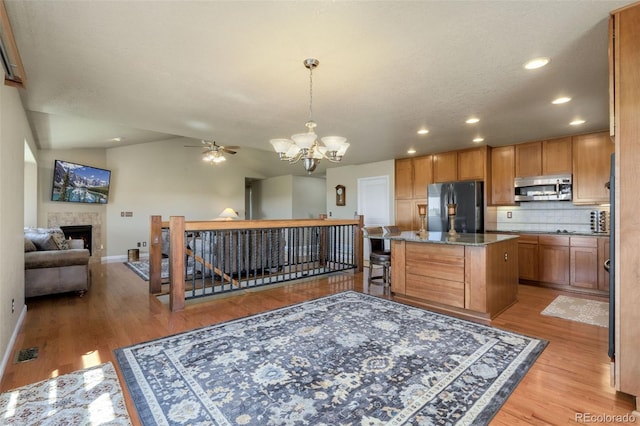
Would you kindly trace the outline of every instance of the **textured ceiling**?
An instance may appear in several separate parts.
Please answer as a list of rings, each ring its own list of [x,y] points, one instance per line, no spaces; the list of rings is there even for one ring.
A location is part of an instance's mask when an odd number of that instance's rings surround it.
[[[306,57],[317,57],[321,64],[314,72],[314,117],[319,137],[334,134],[348,137],[351,146],[342,164],[358,164],[407,156],[407,149],[416,148],[417,155],[474,146],[473,137],[482,135],[485,144],[494,146],[608,128],[608,84],[607,37],[609,12],[630,2],[626,1],[381,1],[377,2],[91,1],[5,1],[27,76],[27,88],[21,95],[40,148],[107,147],[152,141],[181,136],[256,149],[275,156],[268,140],[303,132],[308,117],[309,75],[302,63]],[[549,66],[529,72],[521,65],[538,55],[552,58]],[[268,175],[301,172],[301,168],[268,161],[274,170],[263,170]],[[569,104],[555,106],[549,102],[560,94],[574,98]],[[576,117],[587,121],[579,129],[567,124]],[[475,126],[463,123],[471,115],[481,119]],[[431,131],[425,137],[415,134],[423,126]],[[125,138],[121,143],[109,140],[117,135]]]

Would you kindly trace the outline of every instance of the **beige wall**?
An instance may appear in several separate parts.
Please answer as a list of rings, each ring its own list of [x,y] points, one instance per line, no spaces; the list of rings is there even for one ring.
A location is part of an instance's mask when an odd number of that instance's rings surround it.
[[[254,214],[256,219],[289,219],[293,218],[293,175],[286,175],[277,177],[265,179],[257,182],[255,186],[258,190]]]
[[[358,202],[357,183],[359,178],[382,176],[389,176],[389,205],[391,206],[390,217],[390,224],[395,222],[394,202],[395,172],[395,164],[394,159],[380,162],[351,166],[340,167],[327,169],[326,190],[326,198],[327,212],[331,218],[344,219],[352,219],[357,211]],[[335,189],[336,185],[344,185],[346,188],[346,201],[345,206],[336,206]]]
[[[297,176],[293,178],[293,205],[292,212],[293,214],[292,219],[301,219],[318,218],[320,214],[326,213],[326,202],[325,197],[326,183],[326,179],[322,178]]]
[[[33,139],[17,89],[1,84],[0,89],[0,236],[0,307],[0,376],[4,372],[4,368],[10,357],[11,346],[17,334],[20,317],[25,314],[24,293],[24,250],[23,237],[24,215],[24,145],[26,140],[30,146],[34,146]]]
[[[264,178],[257,171],[247,167],[243,159],[251,154],[245,148],[235,156],[227,156],[227,161],[219,165],[202,162],[199,150],[185,148],[184,145],[193,145],[193,141],[181,137],[163,141],[107,149],[106,154],[106,167],[112,171],[109,203],[106,207],[107,257],[126,256],[128,248],[137,248],[137,242],[146,242],[148,247],[141,247],[141,253],[148,252],[149,219],[151,215],[161,215],[165,221],[172,215],[185,216],[186,220],[211,220],[216,218],[224,208],[230,207],[237,211],[241,219],[245,217],[245,177]],[[133,217],[122,217],[120,212],[132,212]]]

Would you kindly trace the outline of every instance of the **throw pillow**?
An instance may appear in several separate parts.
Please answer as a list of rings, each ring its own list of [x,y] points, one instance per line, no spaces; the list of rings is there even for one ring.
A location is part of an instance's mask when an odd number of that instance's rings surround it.
[[[24,250],[25,252],[29,252],[36,251],[37,249],[33,242],[27,237],[25,235],[24,240]]]
[[[66,240],[64,234],[62,230],[52,230],[51,233],[53,240],[57,246],[58,249],[62,250],[66,250],[70,248],[68,240]]]
[[[58,246],[55,242],[50,234],[27,234],[26,236],[31,240],[38,250],[59,250]]]

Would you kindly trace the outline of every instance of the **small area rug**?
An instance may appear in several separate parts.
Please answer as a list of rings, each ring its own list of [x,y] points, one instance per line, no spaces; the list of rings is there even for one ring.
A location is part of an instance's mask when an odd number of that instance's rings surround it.
[[[0,424],[5,425],[132,425],[125,406],[121,387],[112,363],[107,363],[101,365],[78,371],[25,386],[0,394]]]
[[[469,322],[356,292],[348,291],[299,304],[115,350],[116,357],[143,425],[167,424],[248,425],[314,425],[487,424],[499,409],[546,346],[546,341]]]
[[[149,280],[149,260],[145,258],[138,261],[125,262],[126,267],[127,266],[143,279],[147,281]],[[161,262],[161,279],[168,279],[169,275],[169,267],[168,258],[163,258]]]
[[[143,279],[147,281],[149,280],[149,261],[147,257],[138,261],[128,262],[124,262],[126,266],[127,266]],[[169,258],[162,258],[161,263],[161,280],[168,280],[169,276]],[[190,270],[193,268],[193,259],[189,258],[187,266],[187,269]]]
[[[609,321],[609,304],[605,302],[587,299],[578,298],[560,295],[540,313],[543,315],[552,316],[602,327],[608,327]]]

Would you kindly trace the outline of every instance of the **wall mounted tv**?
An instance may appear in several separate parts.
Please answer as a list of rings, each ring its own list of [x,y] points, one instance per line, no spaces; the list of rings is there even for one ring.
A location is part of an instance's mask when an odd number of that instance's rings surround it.
[[[106,204],[108,200],[111,171],[107,170],[74,163],[60,160],[55,160],[52,190],[52,201],[98,204]]]

